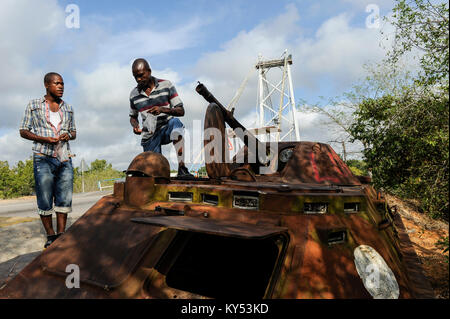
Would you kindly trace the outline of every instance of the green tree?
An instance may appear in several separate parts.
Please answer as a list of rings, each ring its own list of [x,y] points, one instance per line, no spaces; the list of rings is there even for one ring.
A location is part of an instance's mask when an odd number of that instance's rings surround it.
[[[347,160],[346,163],[350,169],[355,175],[367,176],[370,174],[369,173],[366,162],[362,160],[354,159],[349,159],[351,160]]]
[[[11,187],[13,179],[12,173],[9,167],[9,165],[7,161],[0,161],[0,198],[9,198],[11,195]]]
[[[117,179],[125,177],[125,173],[122,172],[113,168],[112,165],[105,160],[96,159],[91,163],[89,171],[83,172],[83,179],[81,173],[81,169],[78,167],[74,168],[74,193],[82,192],[83,188],[82,184],[84,180],[84,192],[97,191],[98,189],[98,181],[111,180],[111,181],[102,182],[102,186],[109,186],[113,185],[114,181],[113,179]]]
[[[370,70],[368,78],[350,94],[356,107],[349,131],[353,139],[361,141],[365,145],[363,153],[368,166],[372,171],[375,185],[404,196],[418,199],[424,209],[433,216],[448,219],[449,139],[448,52],[448,3],[434,4],[420,0],[407,1],[398,0],[391,21],[396,28],[395,45],[383,63]],[[400,58],[409,53],[417,53],[420,49],[420,71],[416,74],[402,70],[403,66],[399,64]]]
[[[7,161],[0,161],[0,198],[10,198],[23,196],[30,195],[34,192],[34,185],[33,162],[31,158],[23,162],[19,161],[15,167],[10,168]]]
[[[407,94],[400,97],[386,96],[375,99],[367,99],[360,104],[355,116],[355,123],[352,127],[352,136],[368,145],[363,152],[368,166],[372,169],[374,185],[400,195],[419,199],[424,209],[436,217],[443,217],[448,219],[448,207],[449,151],[448,98],[431,94],[428,96],[417,99]]]
[[[428,0],[398,0],[393,10],[393,14],[391,18],[386,17],[385,19],[392,23],[396,29],[394,41],[395,44],[388,54],[388,60],[394,67],[401,57],[415,49],[421,52],[420,59],[421,71],[416,80],[422,85],[434,85],[438,83],[442,84],[448,88],[449,42],[449,5],[447,1],[443,1],[440,3],[432,3]]]
[[[105,160],[99,160],[97,159],[92,162],[91,161],[91,166],[90,170],[91,172],[95,172],[95,171],[99,172],[103,171],[107,169],[111,169],[112,167],[112,165],[111,164],[107,164],[107,161]]]
[[[17,165],[13,170],[15,175],[16,183],[16,188],[15,192],[20,196],[24,196],[31,195],[34,191],[35,185],[33,167],[33,160],[30,158],[25,161],[26,162],[19,161]]]

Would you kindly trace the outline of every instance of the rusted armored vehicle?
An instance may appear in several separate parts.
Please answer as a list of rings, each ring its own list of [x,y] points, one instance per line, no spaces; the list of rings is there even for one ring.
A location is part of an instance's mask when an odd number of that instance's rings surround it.
[[[259,140],[245,129],[200,83],[196,90],[209,102],[204,122],[205,132],[209,129],[222,134],[205,135],[205,155],[208,177],[185,180],[170,177],[170,163],[160,154],[145,152],[136,156],[129,165],[125,181],[115,184],[113,194],[103,197],[81,217],[56,241],[26,267],[0,291],[1,298],[221,298],[228,297],[263,298],[433,298],[429,285],[422,274],[420,265],[399,217],[388,206],[382,195],[371,186],[369,177],[356,177],[328,144],[313,142],[281,142],[271,146]],[[232,160],[226,161],[225,126],[226,122],[246,144]]]

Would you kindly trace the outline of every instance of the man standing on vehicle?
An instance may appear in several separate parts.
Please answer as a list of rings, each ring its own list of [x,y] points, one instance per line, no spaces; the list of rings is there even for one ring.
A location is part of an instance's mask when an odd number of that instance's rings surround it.
[[[45,249],[65,231],[67,215],[72,210],[73,170],[69,142],[67,141],[76,139],[76,131],[74,119],[74,113],[72,107],[61,99],[64,92],[64,81],[59,73],[51,72],[44,76],[44,85],[46,89],[46,95],[42,98],[31,100],[27,106],[20,127],[20,136],[33,142],[33,165],[38,211],[47,235],[47,241],[44,246]],[[52,218],[52,212],[56,212],[57,229],[56,234],[53,227]]]
[[[184,164],[184,125],[177,117],[184,117],[184,111],[183,104],[174,86],[170,81],[155,78],[151,74],[151,69],[148,63],[145,59],[139,58],[134,61],[132,67],[132,73],[138,85],[130,92],[130,122],[133,128],[133,132],[138,135],[142,134],[141,144],[144,151],[149,151],[161,153],[161,146],[173,142],[178,158],[178,177],[187,178],[193,178]],[[143,128],[139,129],[139,124],[138,115],[141,114]]]

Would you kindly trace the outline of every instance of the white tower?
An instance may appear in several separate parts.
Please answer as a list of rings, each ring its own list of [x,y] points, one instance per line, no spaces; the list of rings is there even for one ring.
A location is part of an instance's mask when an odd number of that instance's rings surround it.
[[[300,139],[299,129],[296,117],[295,101],[290,66],[292,63],[292,56],[287,54],[286,49],[282,59],[274,60],[263,60],[261,54],[256,65],[258,72],[258,101],[259,125],[261,129],[268,128],[275,128],[277,132],[276,131],[275,142],[286,140],[299,141]],[[281,70],[281,80],[276,76],[269,78],[267,73],[272,69],[277,69]],[[272,103],[272,97],[279,97],[279,102],[278,108]]]

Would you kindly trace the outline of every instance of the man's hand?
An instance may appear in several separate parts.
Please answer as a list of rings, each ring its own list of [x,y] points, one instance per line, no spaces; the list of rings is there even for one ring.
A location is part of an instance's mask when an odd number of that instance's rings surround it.
[[[65,133],[61,135],[60,134],[59,139],[61,141],[69,141],[70,138],[68,134],[66,133]]]
[[[163,111],[162,107],[157,106],[153,106],[153,107],[149,109],[149,112],[153,114],[154,115],[158,115],[163,112]]]
[[[60,139],[58,136],[57,138],[53,137],[46,137],[45,140],[45,142],[51,144],[55,144],[59,142],[60,140]]]
[[[133,127],[133,130],[134,134],[140,135],[142,132],[142,131],[139,127],[138,125],[137,127]]]

